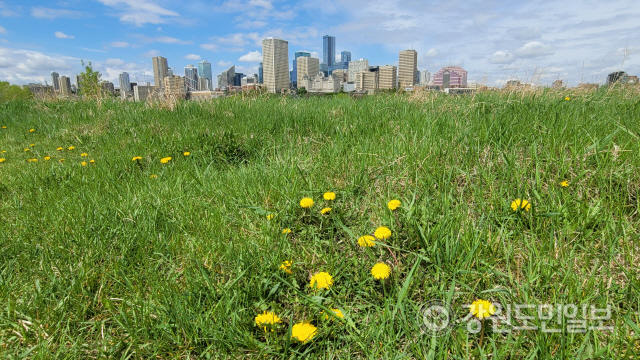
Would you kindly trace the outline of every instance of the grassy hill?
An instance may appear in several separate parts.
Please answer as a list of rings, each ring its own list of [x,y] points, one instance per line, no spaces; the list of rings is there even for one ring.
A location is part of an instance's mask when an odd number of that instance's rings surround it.
[[[173,107],[121,102],[27,101],[0,104],[0,271],[0,356],[4,358],[152,358],[177,359],[302,357],[319,358],[582,358],[638,356],[640,327],[639,237],[640,221],[640,95],[623,90],[608,92],[480,93],[473,97],[450,97],[436,94],[386,95],[354,100],[344,97],[299,99],[259,97],[183,103]],[[479,327],[466,306],[479,299],[488,300],[500,310]],[[449,326],[436,333],[426,325],[443,322],[425,309],[436,299],[451,310]],[[567,331],[599,325],[590,312],[592,304],[597,309],[611,308],[610,320],[601,321],[614,330]],[[374,247],[361,247],[358,240],[382,227],[390,229],[391,237],[373,240]],[[331,275],[332,285],[326,289],[310,288],[310,279],[322,271]],[[375,279],[370,270],[379,262],[390,268],[388,279]],[[279,322],[258,327],[255,317],[272,311]],[[553,305],[549,319],[539,318],[537,305]],[[312,325],[304,342],[294,338],[305,322]],[[507,307],[511,307],[510,324],[539,328],[520,331],[506,324]],[[300,200],[311,197],[314,206],[302,209]],[[392,199],[402,203],[395,211],[387,206]],[[324,192],[335,192],[335,200],[324,200]],[[562,330],[543,333],[541,327]]]

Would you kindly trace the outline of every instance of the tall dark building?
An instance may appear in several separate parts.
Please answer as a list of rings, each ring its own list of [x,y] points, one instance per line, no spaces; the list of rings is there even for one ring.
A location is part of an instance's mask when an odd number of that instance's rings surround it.
[[[332,67],[335,63],[335,37],[327,35],[323,36],[323,63],[328,65],[328,67]]]
[[[258,72],[259,82],[261,84],[263,84],[263,63],[261,62],[259,66]]]
[[[245,75],[242,73],[235,73],[234,82],[234,86],[241,86],[242,78]]]

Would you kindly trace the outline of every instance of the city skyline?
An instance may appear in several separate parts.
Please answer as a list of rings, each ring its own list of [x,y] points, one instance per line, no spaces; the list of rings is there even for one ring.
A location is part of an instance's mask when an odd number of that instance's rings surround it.
[[[354,60],[365,58],[371,66],[398,65],[398,51],[414,49],[418,52],[418,68],[433,73],[446,66],[461,66],[469,72],[468,80],[483,82],[490,86],[501,86],[512,78],[549,85],[559,78],[574,86],[581,82],[605,83],[608,72],[620,70],[633,74],[640,73],[640,53],[635,53],[625,59],[625,51],[640,48],[640,27],[635,21],[640,15],[640,6],[632,1],[615,1],[578,6],[581,2],[571,1],[560,4],[543,0],[534,4],[513,4],[505,2],[440,4],[435,2],[363,1],[341,2],[329,1],[316,8],[309,2],[257,0],[218,3],[211,5],[196,1],[178,6],[165,1],[99,0],[88,2],[73,1],[30,6],[18,1],[0,2],[0,79],[18,84],[51,82],[51,71],[72,78],[82,71],[80,60],[91,61],[105,80],[118,84],[120,73],[128,72],[131,82],[155,82],[150,58],[159,55],[168,59],[168,66],[178,75],[187,66],[207,59],[212,64],[212,74],[218,74],[235,64],[237,73],[256,74],[262,56],[261,39],[273,36],[289,41],[289,70],[296,51],[308,51],[315,58],[324,59],[323,35],[329,35],[335,38],[334,62],[340,62],[342,51],[350,51]],[[222,20],[211,26],[205,17],[215,16]]]

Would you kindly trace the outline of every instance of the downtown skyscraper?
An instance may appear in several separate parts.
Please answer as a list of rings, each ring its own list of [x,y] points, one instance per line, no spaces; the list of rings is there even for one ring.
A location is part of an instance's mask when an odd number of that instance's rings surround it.
[[[185,72],[185,77],[184,81],[187,92],[191,92],[199,90],[198,89],[198,68],[191,64],[184,68]]]
[[[212,89],[212,78],[211,63],[206,60],[204,60],[198,63],[198,74],[199,78],[204,78],[208,79],[208,89]],[[202,90],[204,89],[199,89]]]
[[[167,59],[161,56],[157,56],[152,58],[153,69],[154,75],[154,82],[156,87],[162,87],[164,78],[168,76],[168,66]]]
[[[274,93],[278,93],[289,88],[288,50],[288,41],[277,38],[272,37],[262,40],[263,66],[263,80],[268,92]]]
[[[416,82],[416,75],[418,70],[417,65],[417,51],[413,50],[404,50],[399,53],[398,82],[398,83],[401,88],[413,86]]]
[[[323,63],[328,66],[330,71],[332,70],[331,68],[335,63],[335,36],[325,35],[323,38]]]

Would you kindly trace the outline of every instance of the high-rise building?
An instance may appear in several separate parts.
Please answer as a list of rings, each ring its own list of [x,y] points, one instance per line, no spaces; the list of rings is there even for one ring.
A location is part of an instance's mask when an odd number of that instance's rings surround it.
[[[154,75],[154,80],[155,86],[159,87],[163,87],[163,80],[168,74],[168,66],[167,59],[161,56],[157,56],[152,58],[153,69]]]
[[[82,86],[81,84],[82,80],[82,75],[78,75],[80,74],[76,75],[75,76],[75,82],[77,91],[81,91],[80,90]]]
[[[356,74],[362,71],[365,71],[369,69],[369,63],[367,59],[359,59],[361,60],[357,60],[349,62],[348,71],[349,75],[348,76],[348,81],[351,82],[355,82]]]
[[[357,73],[355,77],[356,79],[355,83],[356,90],[365,91],[373,91],[378,90],[379,84],[379,72],[362,71]]]
[[[304,51],[297,51],[294,56],[293,65],[293,69],[291,78],[291,82],[296,86],[298,77],[297,76],[297,59],[300,57],[309,57],[312,55],[308,52]]]
[[[260,84],[263,84],[263,63],[261,62],[259,66],[258,73],[258,80]]]
[[[60,89],[59,73],[55,72],[51,72],[52,82],[52,84],[54,91],[59,91]]]
[[[420,71],[418,70],[416,70],[416,74],[414,84],[420,84]]]
[[[348,67],[348,64],[351,60],[351,53],[348,51],[342,51],[341,54],[341,62],[347,64]]]
[[[277,38],[270,37],[262,41],[263,59],[263,80],[268,92],[274,93],[278,93],[289,88],[288,50],[288,41]]]
[[[319,59],[310,57],[298,57],[297,75],[297,79],[302,80],[306,76],[309,78],[314,78],[320,71],[319,64]]]
[[[129,92],[132,91],[131,87],[129,74],[126,72],[124,72],[119,75],[119,82],[120,90],[121,94],[125,92]]]
[[[230,68],[225,71],[221,73],[221,77],[218,83],[218,87],[222,89],[222,88],[226,88],[234,86],[235,78],[235,65],[232,65]]]
[[[61,76],[58,80],[59,91],[61,95],[71,95],[72,92],[70,78],[65,76]]]
[[[420,84],[423,85],[430,85],[431,79],[431,74],[427,69],[423,69],[420,73],[421,78],[420,80]]]
[[[344,69],[337,69],[332,72],[332,75],[335,75],[336,78],[343,83],[346,83],[348,80],[348,71]]]
[[[185,99],[186,97],[187,88],[185,84],[185,78],[178,76],[169,76],[164,78],[163,83],[165,97],[169,99]]]
[[[397,70],[396,66],[388,65],[379,67],[379,89],[396,89],[397,77],[396,79]]]
[[[415,83],[417,67],[417,51],[413,50],[404,50],[399,53],[398,81],[400,88],[413,86]]]
[[[233,86],[241,86],[242,84],[242,79],[244,76],[244,74],[242,73],[235,73],[234,79]]]
[[[167,69],[167,76],[174,76],[174,72],[173,68],[169,67]]]
[[[184,68],[185,73],[185,77],[184,81],[187,92],[191,92],[199,90],[198,89],[198,71],[197,69],[194,65],[190,64]]]
[[[323,38],[323,63],[330,67],[334,65],[335,61],[335,36],[324,35]]]
[[[212,79],[211,63],[206,60],[204,60],[198,63],[198,74],[199,78],[205,78],[208,80],[208,84],[206,87],[207,90],[210,90],[212,87],[212,83],[213,77]],[[204,90],[203,89],[199,87],[200,90]]]
[[[433,77],[433,86],[438,86],[443,89],[450,88],[463,88],[467,86],[467,71],[462,68],[458,66],[450,66],[440,69]]]
[[[327,64],[325,63],[320,63],[319,68],[320,66],[320,71],[323,72],[324,76],[327,77],[328,77],[329,73],[329,68]]]

